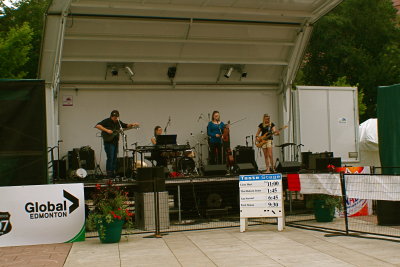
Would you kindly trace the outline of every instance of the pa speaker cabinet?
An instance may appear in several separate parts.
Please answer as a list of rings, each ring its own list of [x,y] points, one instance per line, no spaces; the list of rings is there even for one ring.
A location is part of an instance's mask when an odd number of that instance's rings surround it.
[[[124,166],[125,168],[125,176],[128,177],[132,176],[133,160],[133,158],[131,157],[118,157],[117,160],[117,174],[121,176],[124,175]]]
[[[253,148],[252,147],[238,146],[237,146],[234,151],[234,153],[235,163],[239,164],[240,163],[252,163],[254,168],[255,168],[257,172],[257,168],[258,169],[255,159],[255,152]]]
[[[138,229],[145,230],[155,230],[155,213],[154,196],[154,192],[149,193],[135,193],[135,218]],[[168,229],[170,225],[169,213],[168,198],[168,192],[158,192],[159,211],[159,215],[160,229]]]
[[[285,162],[280,162],[277,168],[277,171],[285,173],[294,172],[298,172],[301,168],[301,162],[293,161],[283,161]]]
[[[236,173],[239,174],[249,174],[253,173],[253,174],[257,172],[253,164],[251,163],[237,163],[235,167]]]
[[[227,169],[226,165],[222,165],[224,164],[220,165],[208,165],[204,166],[203,173],[204,171],[204,175],[225,175],[227,171]]]
[[[137,170],[137,174],[136,178],[138,187],[138,192],[144,193],[145,192],[154,192],[154,190],[159,191],[157,192],[165,191],[165,176],[164,167],[153,167],[149,168],[138,168]]]

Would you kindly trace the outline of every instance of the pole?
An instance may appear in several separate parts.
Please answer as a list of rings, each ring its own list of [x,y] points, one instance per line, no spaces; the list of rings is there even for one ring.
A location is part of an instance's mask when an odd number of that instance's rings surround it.
[[[349,235],[348,218],[347,207],[346,194],[345,177],[344,172],[341,172],[340,175],[341,188],[342,194],[342,198],[344,211],[345,223],[345,227],[346,235]]]

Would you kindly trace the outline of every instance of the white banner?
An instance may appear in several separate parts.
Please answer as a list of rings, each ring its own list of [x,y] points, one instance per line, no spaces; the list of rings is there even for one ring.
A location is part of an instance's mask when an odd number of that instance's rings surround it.
[[[24,186],[0,187],[0,247],[9,246],[60,243],[78,241],[83,241],[85,234],[85,216],[84,193],[83,184],[56,184]]]
[[[301,188],[300,194],[326,194],[330,195],[341,196],[340,174],[336,173],[326,173],[322,174],[299,174]]]
[[[357,198],[364,199],[381,200],[396,201],[400,201],[400,176],[380,175],[345,175],[346,187],[347,198]]]

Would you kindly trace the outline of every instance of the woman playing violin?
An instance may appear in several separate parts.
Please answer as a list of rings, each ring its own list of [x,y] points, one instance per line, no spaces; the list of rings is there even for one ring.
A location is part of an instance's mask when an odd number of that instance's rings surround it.
[[[217,111],[213,111],[212,115],[211,120],[208,124],[207,129],[207,133],[209,137],[209,147],[210,151],[209,158],[209,163],[212,164],[221,164],[224,162],[224,158],[222,150],[222,138],[223,132],[225,127],[229,127],[229,124],[226,124],[221,121],[220,120],[220,113]]]
[[[275,124],[271,122],[270,117],[268,114],[264,114],[263,117],[262,123],[258,124],[258,129],[256,134],[256,138],[259,143],[263,142],[262,148],[264,156],[266,167],[265,173],[269,173],[274,170],[273,161],[273,152],[272,154],[273,146],[273,136],[275,135],[279,135],[280,133],[279,131],[275,129]]]

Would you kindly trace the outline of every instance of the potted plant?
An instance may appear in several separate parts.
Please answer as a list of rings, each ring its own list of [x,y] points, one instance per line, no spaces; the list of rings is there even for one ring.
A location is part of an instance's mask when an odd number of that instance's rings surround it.
[[[339,211],[343,209],[343,202],[342,197],[323,194],[314,194],[313,196],[312,194],[313,205],[315,217],[317,222],[331,222],[333,219],[335,214],[335,210],[338,209]]]
[[[97,229],[101,243],[115,243],[120,241],[123,226],[125,225],[126,229],[130,229],[133,225],[132,218],[134,214],[129,211],[129,203],[128,192],[126,192],[119,187],[114,185],[112,181],[109,179],[104,187],[97,183],[95,191],[92,193],[92,197],[94,209],[89,214],[87,221],[87,227],[90,231]]]

